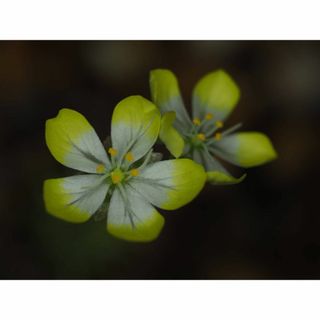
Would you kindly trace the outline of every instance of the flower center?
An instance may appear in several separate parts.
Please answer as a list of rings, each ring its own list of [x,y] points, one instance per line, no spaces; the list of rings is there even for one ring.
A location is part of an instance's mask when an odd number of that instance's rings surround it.
[[[201,133],[200,133],[196,135],[196,138],[201,141],[202,141],[202,142],[206,140],[206,138],[205,134]]]
[[[199,149],[203,148],[205,144],[212,143],[212,141],[218,141],[222,139],[222,133],[217,131],[224,126],[223,122],[215,119],[215,116],[211,113],[206,113],[202,119],[196,117],[192,120],[193,124],[192,131],[188,135],[188,139],[189,146],[191,150],[194,148]]]
[[[118,168],[113,171],[112,171],[110,175],[111,175],[111,179],[113,183],[114,184],[118,184],[122,182],[125,176],[121,169]]]

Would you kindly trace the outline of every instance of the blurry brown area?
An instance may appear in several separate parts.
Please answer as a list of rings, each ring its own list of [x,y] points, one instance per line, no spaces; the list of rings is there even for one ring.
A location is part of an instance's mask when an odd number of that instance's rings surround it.
[[[320,43],[316,42],[176,41],[172,42],[136,41],[68,42],[0,42],[0,143],[1,147],[0,212],[0,249],[1,253],[0,274],[1,279],[320,279],[320,220],[318,192],[319,167],[320,101],[319,73],[320,69]],[[174,71],[179,79],[185,103],[190,110],[191,92],[196,81],[207,72],[222,68],[231,74],[241,89],[241,101],[225,125],[232,125],[240,121],[244,124],[242,130],[262,131],[271,138],[279,154],[278,160],[263,166],[247,170],[248,176],[241,184],[235,186],[217,187],[208,185],[192,203],[174,212],[163,212],[167,222],[157,241],[145,244],[128,243],[114,238],[106,232],[105,221],[74,225],[59,220],[45,213],[42,196],[42,184],[45,179],[72,175],[72,170],[64,167],[55,161],[44,143],[44,120],[55,116],[61,107],[72,108],[82,113],[94,127],[102,140],[109,134],[111,114],[117,102],[129,95],[140,94],[149,98],[148,73],[153,68],[168,68]],[[236,169],[233,173],[240,174],[244,170]]]

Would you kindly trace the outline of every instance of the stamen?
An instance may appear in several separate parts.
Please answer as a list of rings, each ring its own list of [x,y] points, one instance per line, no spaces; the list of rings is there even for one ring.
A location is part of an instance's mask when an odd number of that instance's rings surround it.
[[[106,168],[105,167],[103,164],[99,164],[98,166],[97,164],[96,171],[98,173],[104,173]]]
[[[130,173],[131,176],[135,177],[139,175],[139,170],[135,168],[131,170]]]
[[[242,125],[242,123],[239,123],[235,125],[224,131],[223,131],[222,135],[225,136],[230,134],[239,129]]]
[[[142,164],[140,165],[139,170],[142,170],[144,167],[148,165],[152,156],[153,149],[150,149],[145,158]]]
[[[131,152],[127,152],[129,153],[126,153],[125,157],[126,161],[131,162],[134,160],[134,157],[132,153]]]
[[[198,140],[203,141],[207,140],[206,139],[206,136],[202,133],[198,133],[200,134],[196,134],[198,135],[196,136]]]
[[[221,140],[222,136],[223,135],[219,132],[218,132],[214,135],[214,139],[217,141]]]
[[[222,121],[217,121],[216,120],[215,125],[217,128],[222,128],[224,124]]]
[[[214,117],[213,114],[209,113],[208,112],[205,116],[206,121],[207,120],[210,120]]]
[[[132,147],[140,138],[142,136],[146,133],[149,129],[153,122],[156,117],[156,115],[150,119],[150,121],[143,126],[142,130],[140,130],[140,133],[133,139],[132,140],[126,148],[121,154],[121,155],[118,160],[118,165],[121,165],[125,154],[129,151]]]
[[[113,157],[117,155],[118,153],[117,149],[115,149],[111,147],[108,149],[108,153]]]
[[[198,126],[202,123],[201,122],[199,118],[194,118],[193,120],[193,124],[197,126]]]

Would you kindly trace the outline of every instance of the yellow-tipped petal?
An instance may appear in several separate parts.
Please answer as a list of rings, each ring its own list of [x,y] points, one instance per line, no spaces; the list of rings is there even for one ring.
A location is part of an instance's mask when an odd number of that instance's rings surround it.
[[[113,147],[119,151],[119,154],[130,152],[135,161],[138,160],[148,152],[155,142],[158,136],[160,128],[160,112],[154,104],[141,96],[131,96],[124,99],[118,103],[113,112],[111,134]],[[128,150],[128,146],[133,146]]]
[[[205,114],[210,113],[214,114],[216,119],[223,120],[230,114],[238,102],[240,97],[240,90],[232,78],[224,70],[218,70],[208,74],[199,80],[193,91],[193,115],[197,117],[202,118]]]
[[[46,127],[45,136],[47,145],[50,151],[56,160],[68,167],[78,170],[90,173],[96,173],[97,165],[102,164],[109,168],[110,163],[104,148],[95,131],[85,118],[79,113],[70,109],[61,109],[56,117],[46,121]]]
[[[265,134],[257,132],[241,132],[225,136],[216,146],[217,150],[217,154],[226,160],[230,162],[245,168],[250,167],[261,165],[273,160],[278,156],[269,138]]]
[[[189,129],[192,125],[192,123],[184,106],[181,96],[179,87],[178,82],[174,73],[169,70],[165,69],[158,69],[150,71],[150,85],[152,101],[158,106],[162,114],[174,111],[176,114],[176,119],[175,124],[176,128],[180,131],[185,129]]]
[[[43,193],[46,210],[51,214],[56,217],[70,222],[79,223],[87,221],[99,208],[102,204],[106,196],[109,186],[105,182],[101,180],[101,176],[88,174],[89,175],[81,175],[64,178],[52,179],[45,180],[44,185]]]
[[[204,149],[200,150],[194,150],[193,155],[194,160],[198,163],[203,165],[206,171],[207,177],[207,182],[216,185],[226,185],[239,183],[245,178],[246,174],[242,175],[240,178],[236,178],[231,175],[220,163],[212,154],[210,154],[208,150]]]
[[[115,189],[111,199],[108,214],[107,229],[109,233],[118,238],[129,241],[140,242],[149,242],[156,239],[164,226],[164,218],[159,214],[155,208],[136,192],[130,188],[124,188],[125,195],[128,202],[126,204],[119,190]]]
[[[187,204],[195,198],[204,186],[206,179],[206,174],[202,166],[189,159],[177,159],[158,162],[150,165],[143,170],[140,175],[141,179],[132,179],[131,186],[144,197],[157,207],[168,210],[174,210]]]
[[[204,186],[206,179],[206,175],[203,167],[195,162],[189,159],[177,159],[179,160],[174,160],[173,167],[174,168],[172,174],[173,180],[173,189],[168,193],[169,197],[168,201],[162,205],[162,209],[173,210],[183,206],[191,201],[197,196]]]
[[[177,79],[173,72],[169,70],[165,69],[158,69],[150,71],[150,84],[152,99],[161,109],[165,105],[170,104],[171,101],[180,97],[180,91]],[[171,111],[176,111],[174,110],[163,110],[164,112]]]
[[[175,112],[168,112],[163,115],[163,116],[161,120],[161,125],[160,134],[159,136],[161,140],[165,145],[170,152],[175,158],[179,158],[181,155],[183,151],[184,147],[185,144],[183,139],[176,129],[173,127],[173,123],[176,117]]]
[[[225,172],[213,171],[209,171],[211,172],[207,172],[207,181],[215,185],[224,185],[237,184],[241,182],[245,179],[246,175],[247,174],[243,174],[240,178],[235,178],[227,173]]]

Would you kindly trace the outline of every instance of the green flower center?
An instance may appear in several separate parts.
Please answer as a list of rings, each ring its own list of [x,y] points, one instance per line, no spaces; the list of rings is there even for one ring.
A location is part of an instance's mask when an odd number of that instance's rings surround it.
[[[128,152],[124,154],[124,155],[120,160],[115,158],[118,154],[118,150],[110,147],[108,151],[111,156],[111,162],[113,169],[106,173],[105,168],[102,164],[97,166],[97,172],[105,172],[106,174],[106,176],[110,177],[113,185],[120,185],[124,182],[132,178],[136,177],[140,175],[141,171],[152,159],[152,150],[151,148],[143,160],[134,164],[137,166],[133,166],[134,162],[134,156],[132,152]]]
[[[206,139],[206,137],[204,133],[192,132],[190,136],[189,143],[192,147],[197,148],[201,147],[204,143]]]
[[[112,183],[114,184],[118,184],[122,182],[124,180],[125,176],[125,175],[120,168],[116,168],[116,169],[112,171],[110,175],[111,177]]]
[[[203,119],[195,118],[193,120],[193,125],[190,133],[186,135],[186,142],[189,148],[187,148],[187,155],[191,151],[195,149],[201,149],[208,145],[213,143],[222,139],[222,133],[217,131],[224,126],[223,121],[215,121],[214,116],[208,112]]]

